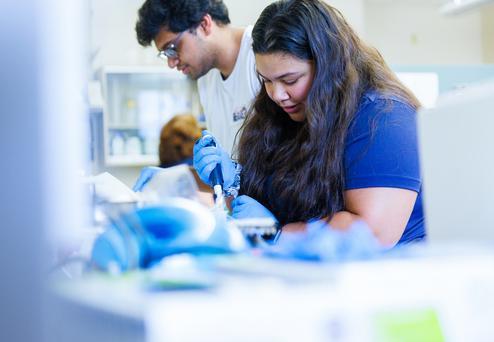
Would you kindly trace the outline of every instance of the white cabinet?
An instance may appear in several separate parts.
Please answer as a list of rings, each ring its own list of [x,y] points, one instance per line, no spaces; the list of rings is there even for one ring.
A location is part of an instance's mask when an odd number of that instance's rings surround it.
[[[163,67],[105,67],[102,74],[104,106],[104,120],[103,124],[105,165],[110,166],[127,166],[158,165],[158,158],[159,134],[163,125],[176,114],[191,113],[197,116],[199,112],[199,105],[196,84],[178,72],[169,69],[164,65]]]

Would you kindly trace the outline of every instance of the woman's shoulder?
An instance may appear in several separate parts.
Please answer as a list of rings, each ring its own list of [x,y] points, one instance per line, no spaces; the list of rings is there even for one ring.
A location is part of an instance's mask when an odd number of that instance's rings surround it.
[[[376,114],[383,111],[387,112],[394,111],[403,111],[415,113],[416,109],[407,100],[400,96],[395,94],[391,94],[380,92],[376,90],[369,90],[363,94],[360,100],[358,108],[358,112],[367,111],[371,114],[373,113]]]
[[[369,134],[369,132],[373,131],[377,126],[382,127],[395,127],[406,126],[415,122],[416,118],[416,109],[410,103],[396,95],[385,94],[375,91],[369,91],[362,95],[357,111],[349,128],[349,135],[356,137]]]

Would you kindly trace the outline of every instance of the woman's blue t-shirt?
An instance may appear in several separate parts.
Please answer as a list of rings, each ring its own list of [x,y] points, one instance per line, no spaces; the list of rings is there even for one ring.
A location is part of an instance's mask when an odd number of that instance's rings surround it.
[[[416,110],[404,101],[394,97],[386,97],[377,93],[372,92],[364,95],[354,119],[349,127],[344,156],[345,180],[345,190],[375,187],[388,187],[412,190],[418,193],[416,202],[404,232],[398,244],[408,243],[424,239],[426,235],[422,202],[422,183],[420,173],[416,124]]]
[[[363,95],[356,114],[349,127],[346,142],[344,156],[345,190],[378,187],[398,188],[414,191],[418,194],[413,210],[403,234],[398,243],[403,244],[419,241],[426,237],[422,201],[422,183],[420,173],[416,124],[416,110],[404,101],[394,97],[387,97],[375,92],[370,92]],[[264,187],[269,199],[268,207],[277,211],[288,210],[271,187],[272,178],[268,177]]]

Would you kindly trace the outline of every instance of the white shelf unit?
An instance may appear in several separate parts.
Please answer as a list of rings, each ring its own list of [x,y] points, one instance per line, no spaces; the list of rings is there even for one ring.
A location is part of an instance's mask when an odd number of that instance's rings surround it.
[[[107,66],[102,69],[103,106],[104,163],[108,166],[136,166],[155,165],[159,164],[158,157],[159,135],[162,126],[176,114],[191,113],[197,116],[199,111],[197,90],[195,82],[176,71],[171,70],[166,67],[127,66]]]
[[[467,11],[493,2],[493,0],[444,0],[441,2],[440,13],[447,15],[454,15],[462,13]]]

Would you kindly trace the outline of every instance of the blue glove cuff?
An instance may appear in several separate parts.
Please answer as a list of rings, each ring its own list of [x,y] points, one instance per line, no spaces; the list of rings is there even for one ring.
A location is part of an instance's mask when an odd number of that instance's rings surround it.
[[[238,195],[240,187],[240,175],[242,170],[242,166],[239,164],[234,162],[235,166],[235,174],[233,184],[223,190],[224,196],[227,197],[231,197],[236,198]]]

